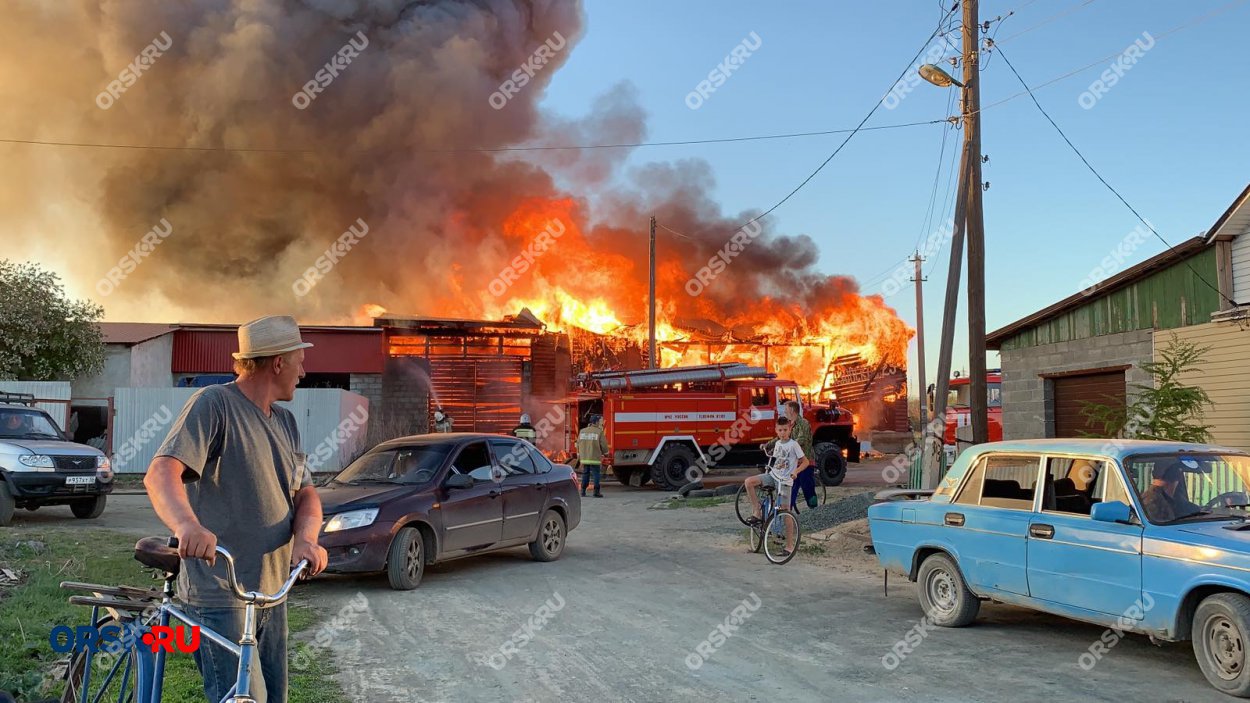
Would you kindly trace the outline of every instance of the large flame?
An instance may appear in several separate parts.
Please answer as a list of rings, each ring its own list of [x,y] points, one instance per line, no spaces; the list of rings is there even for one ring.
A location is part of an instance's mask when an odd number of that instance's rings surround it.
[[[799,383],[806,393],[818,394],[826,382],[830,361],[854,353],[870,365],[905,366],[907,347],[913,332],[879,296],[862,296],[842,278],[829,276],[828,299],[804,306],[793,300],[773,297],[731,296],[732,304],[715,304],[709,296],[691,297],[684,287],[692,273],[678,256],[665,256],[664,246],[657,252],[657,337],[662,367],[736,361],[762,366]],[[493,266],[481,272],[456,271],[456,289],[485,291],[476,298],[466,295],[440,302],[439,312],[498,320],[528,308],[553,331],[581,330],[627,338],[645,347],[648,338],[647,319],[648,287],[646,262],[591,244],[581,226],[575,203],[570,198],[525,200],[498,227],[507,246]],[[734,335],[709,342],[691,331],[692,319],[719,326]],[[734,290],[735,261],[708,284]],[[548,234],[546,250],[529,249],[544,232]],[[365,306],[360,313],[375,313],[381,306]]]

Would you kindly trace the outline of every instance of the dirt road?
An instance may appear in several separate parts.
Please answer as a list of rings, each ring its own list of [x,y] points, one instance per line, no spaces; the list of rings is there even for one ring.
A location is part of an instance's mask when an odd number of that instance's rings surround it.
[[[785,567],[770,566],[761,555],[748,553],[729,504],[705,509],[651,510],[659,492],[604,485],[607,498],[586,500],[583,524],[573,532],[562,560],[547,564],[532,562],[523,549],[431,567],[419,590],[391,592],[382,578],[321,578],[299,590],[326,611],[325,623],[305,636],[327,641],[350,697],[359,701],[739,700],[962,701],[1228,701],[1206,685],[1187,645],[1152,646],[1144,637],[1126,636],[1088,672],[1077,663],[1103,629],[1004,606],[985,605],[975,626],[957,630],[916,628],[921,617],[912,585],[894,578],[887,598],[872,560],[855,550],[826,544],[826,555],[804,552]],[[117,496],[98,525],[137,533],[159,533],[143,496]],[[75,523],[65,509],[51,509],[17,519]],[[887,654],[911,632],[921,640],[897,662]],[[736,609],[746,620],[727,622]]]

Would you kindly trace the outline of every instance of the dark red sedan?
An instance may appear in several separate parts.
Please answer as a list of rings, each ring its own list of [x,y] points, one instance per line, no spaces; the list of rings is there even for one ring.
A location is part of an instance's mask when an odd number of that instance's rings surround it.
[[[361,456],[319,491],[326,516],[319,542],[329,553],[328,571],[337,573],[386,572],[392,588],[404,590],[418,587],[425,565],[527,544],[534,560],[551,562],[562,555],[568,532],[580,523],[580,496],[571,466],[552,463],[530,443],[509,436],[467,433],[447,433],[406,437],[387,441]]]

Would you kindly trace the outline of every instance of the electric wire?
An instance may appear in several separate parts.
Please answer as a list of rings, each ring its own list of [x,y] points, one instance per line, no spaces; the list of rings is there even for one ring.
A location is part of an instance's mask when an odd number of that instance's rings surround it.
[[[1000,49],[999,53],[1010,70],[1027,92],[1036,107],[1091,173],[1144,225],[1172,252],[1176,251],[1175,247],[1162,236],[1098,171],[1088,160],[1074,143],[1069,138],[1039,102],[1030,87]],[[1194,269],[1187,260],[1182,260],[1183,264],[1200,280],[1233,306],[1237,306],[1236,302]]]

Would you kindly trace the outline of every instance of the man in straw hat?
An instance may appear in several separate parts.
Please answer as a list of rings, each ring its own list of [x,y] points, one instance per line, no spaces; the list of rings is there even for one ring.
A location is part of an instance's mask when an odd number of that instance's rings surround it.
[[[313,575],[327,566],[327,551],[317,544],[323,509],[306,467],[293,413],[273,403],[291,400],[303,372],[304,349],[313,346],[302,341],[297,323],[290,316],[270,316],[251,321],[238,329],[239,351],[233,354],[237,381],[200,389],[189,399],[148,469],[144,482],[156,513],[179,540],[179,554],[183,559],[178,580],[179,595],[190,615],[237,643],[243,629],[244,605],[227,590],[224,566],[214,560],[219,541],[236,559],[239,581],[246,588],[268,593],[279,591],[293,564],[307,558]],[[257,611],[257,646],[249,666],[255,684],[251,693],[259,703],[284,703],[287,699],[287,623],[285,604]],[[229,652],[206,640],[195,654],[209,701],[221,700],[235,683],[238,661]]]

